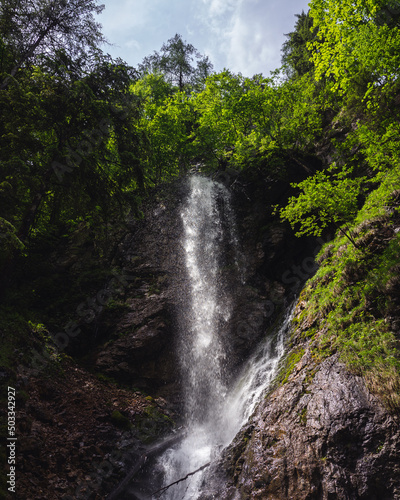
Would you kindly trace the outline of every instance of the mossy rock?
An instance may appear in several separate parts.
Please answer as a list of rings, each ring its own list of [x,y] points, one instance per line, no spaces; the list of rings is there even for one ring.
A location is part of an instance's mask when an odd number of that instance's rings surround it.
[[[150,443],[158,439],[162,435],[164,435],[171,430],[174,424],[171,418],[166,415],[155,405],[150,405],[145,410],[143,415],[134,417],[136,418],[135,425],[139,432],[140,439],[145,443]]]
[[[122,413],[117,410],[114,410],[111,415],[111,420],[114,425],[119,428],[125,430],[130,430],[133,426],[129,419],[122,414]]]

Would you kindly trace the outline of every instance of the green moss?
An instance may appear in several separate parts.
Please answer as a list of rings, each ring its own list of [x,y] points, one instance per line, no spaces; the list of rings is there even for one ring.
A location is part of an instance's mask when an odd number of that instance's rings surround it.
[[[150,443],[160,438],[160,435],[164,435],[171,430],[174,425],[173,420],[162,412],[155,404],[150,404],[144,411],[142,415],[137,415],[135,418],[135,426],[139,433],[140,439],[145,443]],[[145,398],[150,402],[151,397]]]
[[[105,306],[105,312],[109,312],[115,314],[122,314],[125,312],[130,310],[130,307],[124,302],[120,300],[118,300],[110,299]]]
[[[123,415],[117,410],[114,410],[111,415],[111,420],[114,425],[119,428],[125,430],[130,430],[133,426],[129,419]]]
[[[114,385],[118,385],[117,381],[113,378],[102,373],[98,373],[95,375],[98,380],[105,383],[109,383]]]
[[[284,384],[288,381],[289,377],[293,371],[294,368],[304,355],[305,349],[301,348],[291,351],[285,359],[282,367],[278,375],[277,379],[278,383]]]
[[[299,415],[299,421],[302,426],[305,426],[307,422],[307,407],[304,407],[301,411]]]
[[[304,388],[304,394],[308,394],[311,392],[305,388],[307,387],[312,383],[316,373],[317,373],[317,368],[314,368],[312,369],[307,370],[306,376],[303,383]]]

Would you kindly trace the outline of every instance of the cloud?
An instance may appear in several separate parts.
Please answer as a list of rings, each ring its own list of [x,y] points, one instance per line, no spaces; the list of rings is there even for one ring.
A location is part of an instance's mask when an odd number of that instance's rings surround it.
[[[267,69],[274,69],[280,65],[280,50],[281,44],[279,41],[282,34],[276,31],[275,26],[279,25],[275,16],[274,9],[271,1],[267,2],[244,0],[235,13],[234,21],[232,29],[229,35],[229,51],[227,55],[229,67],[234,71],[242,71],[249,75],[259,72],[266,73]]]
[[[229,34],[229,49],[227,55],[227,65],[235,72],[243,72],[250,76],[255,73],[260,72],[262,66],[262,72],[276,60],[276,47],[268,41],[268,33],[264,31],[264,27],[262,21],[253,18],[248,15],[237,15],[234,22],[231,32]]]
[[[202,3],[205,7],[207,15],[211,19],[216,16],[218,17],[226,14],[227,12],[234,11],[238,3],[242,0],[202,0]]]
[[[203,10],[198,14],[212,34],[212,39],[208,43],[208,50],[216,62],[216,66],[224,66],[235,72],[241,72],[247,76],[262,72],[266,75],[271,71],[280,66],[281,55],[280,50],[285,39],[284,34],[292,30],[294,25],[295,19],[294,15],[303,9],[307,10],[307,0],[226,0],[202,0]]]
[[[143,0],[120,0],[112,2],[110,1],[106,2],[106,7],[99,22],[106,25],[108,33],[116,34],[120,34],[128,30],[131,30],[144,25],[148,22],[149,16],[151,9],[149,8],[150,4],[142,1]]]
[[[280,66],[281,47],[285,39],[284,33],[292,31],[295,21],[295,14],[307,9],[307,0],[168,0],[101,0],[107,5],[99,20],[103,25],[105,35],[115,46],[109,50],[115,57],[119,56],[135,67],[146,56],[155,51],[159,51],[163,43],[178,33],[182,35],[183,39],[192,44],[203,54],[208,55],[216,71],[221,71],[224,67],[247,76],[262,72],[266,76],[273,70]]]
[[[124,42],[124,47],[125,47],[129,49],[133,49],[137,50],[141,48],[141,46],[140,42],[134,39],[131,39]]]

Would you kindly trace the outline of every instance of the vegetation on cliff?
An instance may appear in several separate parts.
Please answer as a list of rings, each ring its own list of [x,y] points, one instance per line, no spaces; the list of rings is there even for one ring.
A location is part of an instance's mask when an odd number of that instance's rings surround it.
[[[335,353],[339,354],[340,360],[345,362],[350,370],[363,377],[369,389],[380,397],[389,410],[398,412],[400,408],[400,365],[399,352],[400,310],[399,306],[400,212],[399,169],[394,169],[386,177],[379,188],[373,191],[348,230],[352,235],[352,242],[340,235],[324,246],[317,258],[319,268],[314,277],[310,279],[300,295],[298,313],[295,320],[295,329],[292,341],[292,347],[311,342],[311,349],[315,358],[321,360]]]
[[[315,355],[321,357],[337,352],[356,373],[363,375],[370,389],[382,397],[388,408],[398,411],[400,389],[398,283],[398,267],[400,255],[399,236],[399,195],[400,181],[398,136],[399,132],[398,94],[399,12],[397,4],[390,2],[347,2],[312,1],[310,13],[317,31],[313,40],[308,43],[316,81],[324,84],[330,96],[335,98],[340,107],[327,132],[333,149],[323,171],[317,172],[295,186],[301,190],[280,212],[282,217],[290,221],[300,234],[321,234],[326,226],[338,228],[337,236],[320,252],[318,273],[307,285],[301,296],[306,306],[299,319],[302,336],[313,338]]]

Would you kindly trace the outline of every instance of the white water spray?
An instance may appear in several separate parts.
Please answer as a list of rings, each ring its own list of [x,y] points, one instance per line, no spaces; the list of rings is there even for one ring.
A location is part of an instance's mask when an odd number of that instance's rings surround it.
[[[190,178],[190,195],[181,213],[184,231],[183,241],[188,279],[190,286],[189,308],[185,315],[184,328],[181,335],[180,348],[184,392],[186,437],[175,447],[170,449],[160,458],[159,463],[164,472],[164,486],[169,485],[195,471],[218,456],[221,450],[228,445],[252,413],[263,392],[273,377],[284,347],[284,327],[279,331],[276,337],[265,342],[248,362],[234,384],[229,387],[224,376],[224,360],[226,351],[221,334],[223,324],[229,321],[233,301],[229,297],[222,279],[221,267],[228,245],[233,261],[233,267],[240,277],[238,242],[229,191],[221,184],[199,176]],[[201,471],[167,489],[160,498],[167,500],[194,500],[199,496],[204,472]]]

